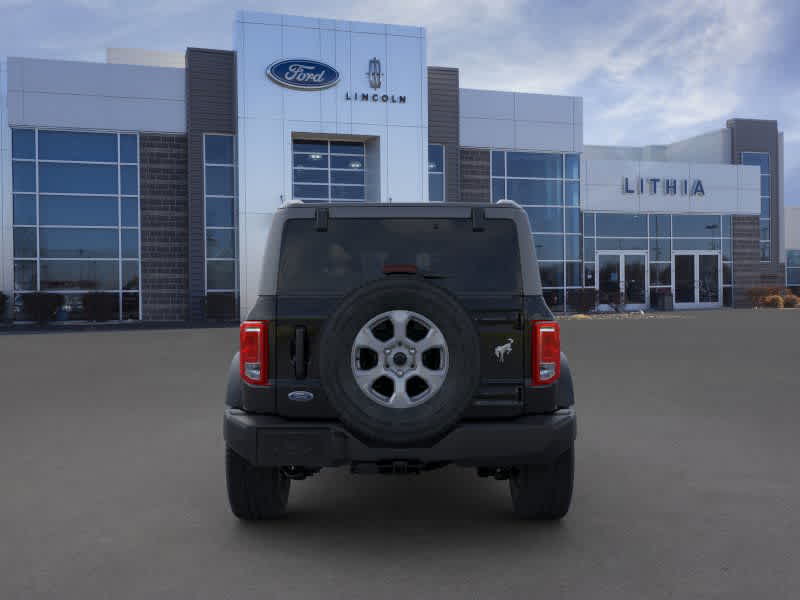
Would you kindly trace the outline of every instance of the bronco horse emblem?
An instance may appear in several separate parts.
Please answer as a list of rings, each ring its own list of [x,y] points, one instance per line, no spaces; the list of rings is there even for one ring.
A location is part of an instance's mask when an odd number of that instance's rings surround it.
[[[507,338],[507,343],[502,345],[496,346],[494,350],[494,354],[500,363],[503,363],[506,356],[511,353],[512,349],[512,345],[514,340],[511,338]]]

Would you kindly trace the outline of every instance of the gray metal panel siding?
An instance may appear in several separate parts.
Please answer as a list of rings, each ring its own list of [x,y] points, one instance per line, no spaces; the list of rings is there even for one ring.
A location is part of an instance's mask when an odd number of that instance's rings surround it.
[[[20,125],[65,128],[183,133],[186,125],[185,104],[185,75],[183,69],[136,65],[12,57],[8,59],[9,123]]]
[[[188,207],[189,231],[189,320],[203,320],[205,316],[205,260],[204,211],[203,133],[220,133],[235,134],[237,117],[236,80],[236,52],[229,51],[188,48],[186,55],[186,85],[188,157],[188,186],[189,198]]]
[[[727,121],[727,126],[731,132],[731,159],[733,164],[741,164],[741,152],[770,152],[770,170],[771,198],[770,207],[771,223],[770,227],[771,253],[771,260],[769,264],[761,262],[761,268],[764,275],[768,277],[774,276],[778,271],[781,258],[779,249],[782,234],[781,227],[779,174],[781,170],[779,166],[780,157],[779,150],[779,134],[776,120],[732,119]]]
[[[429,142],[445,145],[445,175],[446,179],[445,198],[448,202],[460,202],[460,163],[459,140],[459,72],[457,68],[434,67],[428,67],[428,110]]]

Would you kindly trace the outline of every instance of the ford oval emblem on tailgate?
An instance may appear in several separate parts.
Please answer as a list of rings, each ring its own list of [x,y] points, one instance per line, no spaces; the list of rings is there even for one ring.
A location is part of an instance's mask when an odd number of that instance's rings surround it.
[[[292,401],[301,402],[306,402],[310,401],[314,399],[314,395],[311,391],[297,390],[288,393],[288,399]]]

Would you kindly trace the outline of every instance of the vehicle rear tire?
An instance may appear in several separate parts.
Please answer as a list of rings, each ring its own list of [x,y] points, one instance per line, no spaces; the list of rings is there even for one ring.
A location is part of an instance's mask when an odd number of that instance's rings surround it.
[[[226,476],[228,496],[231,509],[236,517],[243,520],[262,520],[279,518],[285,515],[287,506],[291,480],[283,474],[279,468],[260,468],[254,466],[230,448],[226,448]]]
[[[549,464],[519,466],[514,469],[509,480],[513,509],[517,516],[524,519],[539,520],[557,520],[563,518],[569,510],[572,496],[574,475],[574,446]]]

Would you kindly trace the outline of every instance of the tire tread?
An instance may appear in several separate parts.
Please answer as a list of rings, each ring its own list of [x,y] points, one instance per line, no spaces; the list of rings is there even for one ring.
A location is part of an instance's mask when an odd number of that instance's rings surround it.
[[[519,518],[537,520],[557,520],[563,518],[569,510],[573,491],[574,471],[574,446],[565,452],[549,464],[537,465],[523,465],[518,467],[510,480],[510,487],[514,512]]]
[[[236,517],[243,520],[260,520],[280,518],[285,515],[291,481],[277,468],[260,468],[254,466],[227,446],[225,456],[227,489],[231,510]]]

